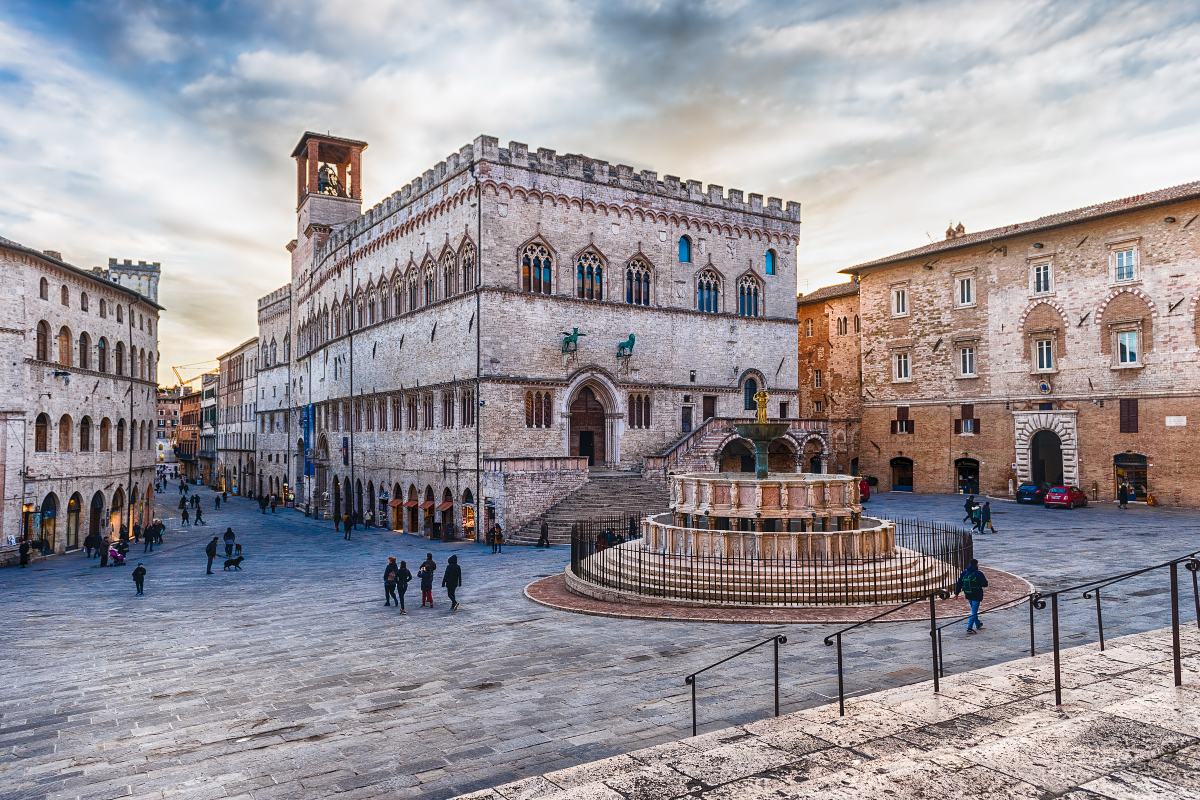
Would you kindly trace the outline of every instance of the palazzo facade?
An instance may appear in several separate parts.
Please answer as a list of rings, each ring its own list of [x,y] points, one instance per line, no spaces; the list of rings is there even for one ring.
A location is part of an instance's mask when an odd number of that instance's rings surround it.
[[[1003,494],[1024,481],[1080,486],[1093,500],[1114,500],[1118,483],[1129,482],[1140,500],[1200,505],[1192,476],[1200,460],[1200,181],[971,234],[956,226],[940,241],[844,270],[857,277],[862,351],[862,419],[859,465],[885,489],[936,492],[975,491]]]
[[[115,537],[122,527],[148,523],[153,509],[155,451],[157,336],[160,307],[154,300],[116,282],[117,276],[103,269],[83,269],[67,263],[59,252],[35,250],[0,237],[0,272],[6,280],[6,291],[0,294],[0,344],[7,373],[0,387],[0,437],[3,443],[0,469],[0,563],[16,563],[20,541],[30,541],[35,554],[61,553],[81,548],[89,532]]]
[[[797,416],[795,292],[799,205],[587,158],[479,137],[374,207],[361,211],[362,142],[306,132],[293,152],[297,167],[297,238],[287,246],[292,255],[290,371],[292,474],[298,500],[329,516],[371,511],[395,528],[418,532],[445,527],[470,534],[494,519],[509,529],[536,515],[588,479],[589,470],[636,471],[713,416],[749,416],[755,390],[770,390],[772,419]]]

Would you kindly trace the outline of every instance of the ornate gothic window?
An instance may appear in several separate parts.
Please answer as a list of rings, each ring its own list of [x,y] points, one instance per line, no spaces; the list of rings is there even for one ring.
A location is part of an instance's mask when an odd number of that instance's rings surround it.
[[[757,280],[747,275],[738,282],[738,315],[745,317],[760,317],[760,286]]]
[[[365,303],[362,293],[357,294],[355,299],[357,327],[359,329],[365,327],[366,323]]]
[[[651,270],[648,264],[640,258],[634,258],[627,266],[625,277],[625,303],[646,306],[650,306],[651,284]]]
[[[410,312],[415,310],[418,306],[418,282],[415,274],[410,274],[408,290],[408,304],[407,308]]]
[[[442,286],[442,296],[447,298],[452,296],[456,293],[455,288],[455,267],[453,254],[448,252],[443,255],[441,260]]]
[[[476,268],[475,249],[472,243],[468,242],[463,245],[460,254],[461,287],[464,292],[473,290],[475,287]]]
[[[350,298],[348,294],[343,296],[342,305],[342,333],[349,334],[352,327],[352,310]]]
[[[649,394],[641,393],[631,393],[629,397],[629,406],[628,411],[629,427],[633,429],[648,429],[651,425],[651,398]]]
[[[376,310],[375,296],[373,291],[370,291],[367,296],[366,302],[367,312],[367,324],[373,324],[377,321]]]
[[[381,284],[379,294],[379,320],[385,320],[389,318],[390,304],[390,287],[386,284]]]
[[[576,285],[577,297],[590,300],[603,300],[603,290],[604,286],[603,277],[604,270],[602,258],[594,251],[588,250],[578,258],[576,270]]]
[[[696,310],[707,313],[718,313],[720,309],[720,293],[721,289],[719,276],[712,270],[705,270],[697,276],[696,291]]]
[[[423,304],[427,306],[433,303],[436,299],[436,281],[434,264],[431,261],[426,264],[424,272],[423,285],[424,294],[423,299]]]
[[[553,266],[551,253],[545,245],[539,242],[532,242],[524,248],[521,258],[521,268],[522,290],[540,294],[551,294],[553,290],[552,285],[552,270]]]
[[[342,333],[342,322],[341,311],[339,302],[335,299],[332,307],[333,325],[333,337],[339,337]]]
[[[398,276],[394,278],[392,285],[392,302],[394,310],[393,313],[398,316],[403,312],[403,283],[401,278]]]
[[[552,427],[552,416],[551,412],[552,402],[552,393],[548,391],[535,391],[531,390],[526,392],[525,399],[525,419],[527,428],[547,428]]]

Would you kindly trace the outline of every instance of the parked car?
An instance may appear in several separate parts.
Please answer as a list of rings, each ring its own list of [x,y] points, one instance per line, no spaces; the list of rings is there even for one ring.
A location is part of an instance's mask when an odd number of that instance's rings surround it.
[[[1074,486],[1054,486],[1047,490],[1043,502],[1046,507],[1063,507],[1069,509],[1087,505],[1087,497],[1082,490]]]
[[[1046,483],[1039,484],[1031,482],[1025,482],[1020,485],[1017,490],[1016,501],[1019,503],[1028,503],[1041,504],[1044,500],[1049,487]]]

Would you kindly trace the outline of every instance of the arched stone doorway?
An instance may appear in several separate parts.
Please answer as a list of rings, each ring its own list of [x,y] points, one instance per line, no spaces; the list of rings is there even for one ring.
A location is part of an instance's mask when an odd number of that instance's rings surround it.
[[[796,449],[790,440],[780,436],[771,442],[768,449],[768,468],[771,473],[794,473],[796,469]]]
[[[71,550],[78,549],[80,545],[79,529],[80,521],[80,516],[82,509],[82,498],[79,493],[75,493],[69,500],[67,510],[66,533],[66,549]]]
[[[424,492],[424,496],[420,506],[422,512],[421,525],[421,532],[426,536],[432,538],[435,530],[435,520],[434,515],[435,499],[434,490],[428,484]]]
[[[415,485],[410,484],[407,495],[405,506],[408,512],[408,533],[419,534],[420,530],[419,524],[418,513],[419,498],[418,491]]]
[[[1126,452],[1114,456],[1113,496],[1116,498],[1117,489],[1122,482],[1126,483],[1133,488],[1135,501],[1144,501],[1149,492],[1148,479],[1148,457],[1142,454]]]
[[[49,553],[56,552],[58,521],[58,509],[59,505],[57,497],[54,493],[49,493],[43,500],[40,511],[40,526],[39,537],[42,541],[43,552]]]
[[[462,495],[462,526],[464,539],[471,540],[475,539],[476,533],[476,520],[473,494],[470,489],[464,489]]]
[[[979,474],[980,466],[978,460],[971,458],[960,458],[955,461],[956,477],[956,485],[962,494],[975,494],[980,492]]]
[[[123,513],[125,506],[125,493],[123,487],[118,487],[114,494],[109,510],[109,528],[114,537],[118,534],[123,523]]]
[[[389,508],[391,519],[391,524],[390,526],[392,530],[403,530],[403,498],[401,485],[394,483],[392,489],[389,504]]]
[[[1014,457],[1018,482],[1049,482],[1053,476],[1045,478],[1045,466],[1038,467],[1041,473],[1035,472],[1035,454],[1034,439],[1043,431],[1053,434],[1057,441],[1057,455],[1053,457],[1052,467],[1056,466],[1059,484],[1078,485],[1079,466],[1078,457],[1077,412],[1072,409],[1046,409],[1034,411],[1014,411],[1015,437]],[[1045,436],[1041,440],[1051,446],[1055,444],[1055,440]]]
[[[914,463],[911,458],[903,457],[896,457],[890,460],[891,476],[891,491],[914,492]]]
[[[585,385],[574,395],[569,408],[569,428],[570,456],[587,457],[589,466],[607,463],[607,410],[591,385]]]
[[[442,538],[448,539],[452,537],[455,527],[454,496],[450,488],[446,487],[443,491],[440,502],[437,507],[442,531]]]
[[[1063,485],[1064,479],[1062,440],[1056,433],[1050,430],[1039,430],[1032,438],[1030,445],[1030,469],[1033,482],[1038,484]]]
[[[717,455],[717,468],[719,472],[755,473],[755,458],[752,445],[742,438],[733,438],[724,445]]]
[[[824,473],[826,469],[827,449],[824,440],[818,436],[810,436],[804,441],[801,453],[801,468],[803,472],[815,474]]]
[[[376,519],[377,511],[375,488],[373,482],[369,480],[367,486],[367,504],[366,511],[370,513],[372,521]]]
[[[90,502],[88,528],[89,534],[106,535],[107,531],[102,531],[105,506],[105,501],[102,493],[97,491]]]

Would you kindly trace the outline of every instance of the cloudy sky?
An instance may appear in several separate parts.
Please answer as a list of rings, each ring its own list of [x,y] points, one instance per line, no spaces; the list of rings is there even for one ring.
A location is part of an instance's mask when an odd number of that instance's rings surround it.
[[[5,0],[0,12],[0,234],[88,267],[112,256],[163,262],[162,381],[170,381],[169,365],[202,362],[255,334],[255,299],[286,282],[294,218],[292,147],[305,128],[366,140],[365,199],[372,204],[480,133],[771,195],[803,203],[800,290],[835,282],[838,268],[937,239],[952,219],[976,230],[1200,178],[1200,5],[1194,2],[899,2],[714,0],[707,2],[504,0],[432,3],[373,0],[177,2]]]

